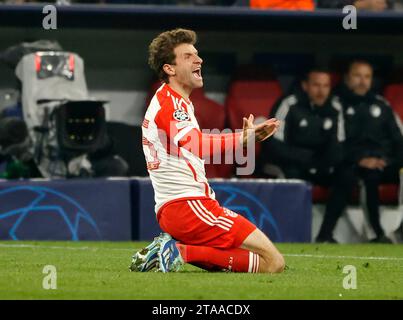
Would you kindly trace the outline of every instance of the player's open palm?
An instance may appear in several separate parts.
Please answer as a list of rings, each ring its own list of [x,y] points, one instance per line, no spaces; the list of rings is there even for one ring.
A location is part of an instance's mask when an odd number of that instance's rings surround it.
[[[274,118],[269,119],[262,123],[255,126],[253,122],[255,117],[250,113],[249,118],[243,118],[243,144],[246,145],[249,138],[252,138],[254,134],[254,142],[260,142],[265,140],[274,134],[277,130],[280,124],[280,121]]]

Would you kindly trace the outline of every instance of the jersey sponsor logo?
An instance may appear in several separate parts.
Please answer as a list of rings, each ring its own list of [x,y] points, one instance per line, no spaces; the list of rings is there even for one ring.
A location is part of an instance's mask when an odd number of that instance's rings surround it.
[[[173,114],[174,119],[176,119],[178,121],[189,121],[190,119],[190,117],[188,113],[182,110],[176,110]]]

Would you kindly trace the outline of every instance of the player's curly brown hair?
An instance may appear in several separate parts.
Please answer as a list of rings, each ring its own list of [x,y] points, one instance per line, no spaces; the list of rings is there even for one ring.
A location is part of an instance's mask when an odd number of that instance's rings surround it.
[[[154,38],[149,46],[149,52],[148,63],[152,69],[157,73],[159,79],[167,83],[169,82],[168,76],[163,69],[164,64],[174,64],[176,57],[174,53],[174,49],[179,45],[185,43],[194,45],[197,41],[197,37],[195,32],[187,29],[177,28],[177,29],[166,31],[160,34],[155,38]]]

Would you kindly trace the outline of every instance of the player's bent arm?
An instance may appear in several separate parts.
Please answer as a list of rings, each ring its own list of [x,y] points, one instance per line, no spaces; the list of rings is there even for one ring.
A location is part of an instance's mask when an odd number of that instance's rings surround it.
[[[209,134],[203,133],[195,127],[188,127],[183,129],[175,136],[174,141],[176,145],[185,149],[191,152],[197,156],[204,159],[208,159],[217,154],[225,154],[246,146],[249,139],[253,139],[253,142],[260,142],[265,140],[276,132],[281,122],[274,118],[268,120],[258,125],[253,125],[253,116],[251,115],[248,119],[244,118],[243,131],[235,133],[215,134]]]
[[[176,145],[185,149],[197,156],[204,159],[209,159],[215,155],[220,154],[224,154],[229,152],[233,152],[242,147],[242,132],[235,133],[213,134],[209,134],[203,133],[199,130],[195,128],[191,128],[190,130],[186,130],[186,132],[179,132],[174,141]]]

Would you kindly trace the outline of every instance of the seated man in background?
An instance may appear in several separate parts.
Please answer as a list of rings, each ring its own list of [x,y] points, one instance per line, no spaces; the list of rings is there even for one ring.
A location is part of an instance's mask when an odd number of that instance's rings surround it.
[[[278,118],[281,122],[279,129],[275,134],[273,139],[264,143],[259,165],[264,176],[267,163],[277,164],[283,172],[286,178],[294,178],[306,180],[316,184],[332,187],[330,197],[326,207],[325,218],[317,238],[317,242],[335,242],[332,233],[338,219],[347,205],[355,180],[351,166],[342,165],[342,147],[341,143],[344,139],[344,132],[341,121],[341,112],[342,108],[338,101],[330,96],[331,86],[330,74],[326,70],[316,69],[311,69],[302,82],[302,89],[293,94],[287,96],[280,99],[273,108],[271,116]]]
[[[356,60],[350,64],[343,84],[338,92],[338,96],[343,107],[343,113],[346,134],[345,151],[346,160],[354,166],[358,176],[364,181],[366,194],[366,204],[371,225],[377,236],[374,242],[391,242],[385,236],[380,224],[379,201],[378,186],[382,183],[398,183],[399,177],[399,171],[403,166],[403,127],[400,120],[388,103],[382,96],[374,94],[371,90],[373,77],[373,68],[367,61]]]

